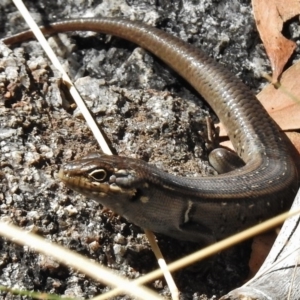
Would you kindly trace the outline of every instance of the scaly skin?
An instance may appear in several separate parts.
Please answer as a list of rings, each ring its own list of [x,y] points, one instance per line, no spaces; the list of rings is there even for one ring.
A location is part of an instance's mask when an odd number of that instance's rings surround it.
[[[60,172],[60,178],[71,188],[100,202],[141,227],[182,239],[210,243],[277,214],[291,205],[298,187],[297,171],[289,151],[289,143],[250,90],[227,70],[199,50],[175,37],[160,30],[141,23],[121,19],[99,18],[82,18],[62,21],[51,24],[48,28],[43,28],[43,32],[49,34],[68,31],[95,31],[114,35],[135,43],[153,53],[181,75],[203,96],[216,113],[227,129],[228,134],[237,153],[245,161],[245,166],[225,174],[207,178],[190,178],[173,176],[141,161],[127,158],[102,155],[94,155],[65,165]],[[32,38],[32,33],[28,31],[3,40],[7,45]]]

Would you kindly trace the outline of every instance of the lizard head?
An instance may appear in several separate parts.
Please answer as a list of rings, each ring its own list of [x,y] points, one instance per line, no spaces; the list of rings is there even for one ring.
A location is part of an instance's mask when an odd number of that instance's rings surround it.
[[[113,155],[107,155],[99,153],[91,153],[77,160],[64,164],[61,168],[58,174],[58,178],[69,188],[103,204],[116,212],[121,214],[120,208],[124,203],[126,201],[134,199],[138,191],[138,187],[142,184],[140,175],[136,172],[135,168],[130,166],[137,160]],[[139,163],[143,163],[141,160]]]

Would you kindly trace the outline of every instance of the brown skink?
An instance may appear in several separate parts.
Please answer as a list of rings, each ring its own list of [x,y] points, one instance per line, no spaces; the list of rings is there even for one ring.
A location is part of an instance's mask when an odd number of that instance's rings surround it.
[[[227,129],[228,134],[237,153],[246,165],[229,172],[213,177],[190,178],[174,176],[160,170],[154,166],[139,160],[124,157],[93,154],[63,166],[59,176],[69,187],[87,196],[100,202],[139,226],[177,238],[204,243],[210,243],[271,217],[290,207],[298,187],[297,171],[289,151],[289,143],[250,90],[224,67],[218,64],[198,49],[160,30],[141,23],[122,19],[98,18],[81,18],[57,22],[43,29],[44,33],[50,34],[69,31],[94,31],[114,35],[135,43],[148,50],[166,63],[190,83],[206,100],[216,113]],[[7,45],[32,38],[32,33],[28,31],[3,40]]]

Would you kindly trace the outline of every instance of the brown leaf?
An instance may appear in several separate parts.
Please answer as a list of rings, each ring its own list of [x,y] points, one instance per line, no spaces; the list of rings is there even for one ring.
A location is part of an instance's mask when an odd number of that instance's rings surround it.
[[[270,60],[273,73],[272,83],[276,83],[286,63],[296,47],[296,43],[285,38],[281,33],[285,21],[290,19],[300,13],[300,4],[299,0],[252,0],[253,10],[257,28],[266,49],[267,54]]]
[[[290,130],[300,129],[300,100],[295,97],[300,95],[300,87],[299,83],[300,77],[300,63],[298,62],[291,67],[283,73],[281,81],[281,87],[277,89],[271,84],[265,87],[257,96],[259,100],[263,105],[271,116],[280,127],[283,130]]]
[[[247,281],[253,277],[257,272],[258,271],[265,260],[271,249],[277,236],[277,235],[274,230],[269,232],[265,233],[255,237],[253,240],[252,245],[252,249],[251,256],[249,262],[249,274],[247,280]]]
[[[300,154],[300,133],[296,132],[286,132],[286,134],[288,137],[292,142],[299,154]]]

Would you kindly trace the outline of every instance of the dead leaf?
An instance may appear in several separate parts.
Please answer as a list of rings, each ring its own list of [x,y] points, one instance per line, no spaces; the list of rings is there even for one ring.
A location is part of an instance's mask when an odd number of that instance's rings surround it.
[[[300,0],[252,0],[253,11],[258,31],[266,49],[267,54],[270,60],[273,74],[272,82],[276,83],[286,63],[296,47],[296,42],[286,39],[281,33],[284,22],[292,18],[300,13]]]
[[[280,127],[283,130],[293,130],[300,129],[300,99],[296,96],[300,97],[300,87],[299,83],[300,77],[300,63],[298,62],[291,67],[286,71],[282,74],[281,84],[282,88],[277,89],[271,84],[265,87],[257,96],[259,100],[263,105],[271,116]]]
[[[275,240],[277,237],[277,235],[274,230],[269,232],[268,232],[255,237],[253,240],[252,245],[252,249],[251,256],[249,262],[249,273],[248,277],[246,281],[250,280],[257,272],[258,271],[268,255],[273,245]]]
[[[300,133],[296,132],[286,132],[286,134],[288,137],[292,142],[299,154],[300,154]]]

